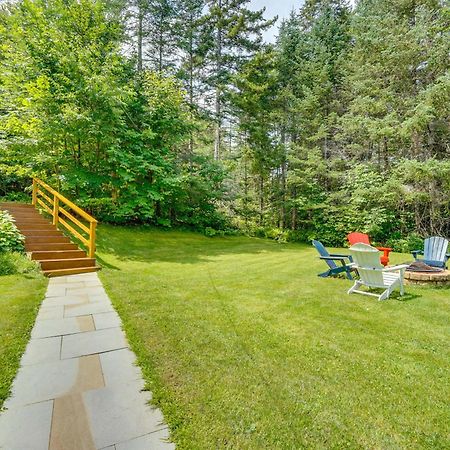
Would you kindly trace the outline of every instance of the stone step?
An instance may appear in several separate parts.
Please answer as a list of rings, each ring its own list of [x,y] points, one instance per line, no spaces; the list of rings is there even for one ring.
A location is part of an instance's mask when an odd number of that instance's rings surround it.
[[[85,251],[76,249],[78,250],[65,250],[35,251],[31,252],[31,259],[39,261],[47,260],[62,259],[84,258],[88,257]]]
[[[62,259],[44,260],[38,261],[42,267],[43,271],[50,270],[70,269],[84,267],[95,267],[95,258],[74,258],[66,259]]]

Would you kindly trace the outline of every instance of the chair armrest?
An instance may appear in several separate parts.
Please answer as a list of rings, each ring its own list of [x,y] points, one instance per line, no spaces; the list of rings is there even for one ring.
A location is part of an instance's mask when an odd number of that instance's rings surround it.
[[[348,258],[350,262],[353,262],[353,258],[352,255],[340,254],[331,254],[329,255],[335,257]]]
[[[381,270],[384,272],[396,271],[405,270],[405,269],[410,266],[407,264],[403,264],[394,266],[391,267],[387,267]]]
[[[319,259],[326,260],[344,260],[346,257],[334,255],[330,255],[328,256],[320,256]]]
[[[417,254],[423,255],[423,251],[421,250],[413,250],[415,251],[411,251],[411,252],[414,257],[416,257]]]
[[[383,251],[389,252],[393,250],[392,248],[384,247],[376,247],[378,250]]]

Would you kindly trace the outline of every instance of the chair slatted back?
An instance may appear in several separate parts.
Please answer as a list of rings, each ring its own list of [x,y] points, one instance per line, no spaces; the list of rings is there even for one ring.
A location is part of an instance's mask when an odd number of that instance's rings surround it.
[[[350,252],[356,265],[362,281],[368,286],[379,287],[384,287],[383,275],[382,271],[383,267],[380,263],[379,255],[379,251],[375,248],[367,244],[361,243],[357,243],[350,247]]]
[[[349,234],[348,234],[347,238],[350,245],[354,245],[360,243],[362,243],[370,245],[369,237],[367,234],[358,232],[353,232]]]
[[[311,240],[313,245],[321,256],[325,257],[330,255],[329,253],[320,241],[315,240]],[[335,269],[337,266],[334,261],[330,259],[331,260],[325,260],[328,265],[331,269]]]
[[[425,239],[424,244],[424,259],[431,261],[440,261],[444,262],[449,242],[446,238],[436,236]]]

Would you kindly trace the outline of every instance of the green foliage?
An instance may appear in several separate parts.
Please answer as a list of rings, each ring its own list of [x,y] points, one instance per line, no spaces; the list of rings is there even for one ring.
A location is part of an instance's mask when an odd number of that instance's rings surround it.
[[[415,241],[407,236],[450,235],[449,198],[448,145],[450,129],[448,61],[450,24],[447,5],[436,1],[360,1],[353,12],[347,2],[339,0],[309,0],[282,23],[275,51],[257,55],[245,65],[236,80],[237,93],[236,104],[241,134],[240,158],[238,172],[240,192],[234,208],[241,217],[235,221],[243,228],[256,230],[257,235],[279,239],[277,230],[292,230],[304,242],[316,237],[329,245],[345,245],[347,232],[356,231],[367,232],[374,243],[397,242],[396,248],[409,248]],[[275,54],[275,62],[268,56]]]
[[[397,238],[393,237],[387,240],[386,243],[387,246],[393,248],[394,252],[408,253],[414,250],[423,250],[424,242],[423,238],[416,233],[412,233],[404,238]]]
[[[38,175],[94,214],[98,219],[115,223],[142,222],[169,225],[181,224],[202,228],[208,225],[221,228],[225,221],[217,206],[223,193],[224,170],[211,164],[208,158],[183,153],[184,145],[191,135],[191,116],[180,82],[161,72],[135,71],[130,60],[125,58],[121,52],[124,24],[120,15],[110,14],[109,6],[97,0],[84,0],[80,2],[54,0],[47,2],[39,0],[35,2],[26,1],[10,6],[3,16],[5,45],[4,57],[0,63],[0,95],[6,106],[0,110],[0,145],[3,150],[0,156],[0,173],[5,175],[0,183],[0,194],[11,196],[11,192],[24,190],[29,183],[29,176]]]
[[[21,253],[13,252],[0,252],[0,276],[20,274],[31,274],[36,276],[40,276],[41,272],[38,264],[25,256]]]
[[[10,214],[6,211],[0,210],[0,255],[4,252],[24,252],[24,237],[19,231],[15,225],[14,220]]]
[[[232,225],[281,241],[318,238],[328,244],[343,245],[349,231],[367,231],[375,243],[400,242],[412,235],[449,235],[449,172],[448,163],[450,79],[448,69],[450,17],[447,3],[434,0],[360,0],[352,10],[346,0],[308,0],[282,23],[275,46],[263,45],[262,34],[273,22],[260,11],[248,9],[249,0],[144,0],[132,3],[94,0],[23,0],[0,7],[0,198],[17,199],[27,191],[31,176],[39,175],[102,220],[115,223],[146,223],[169,227],[180,225],[202,229],[224,230]]]

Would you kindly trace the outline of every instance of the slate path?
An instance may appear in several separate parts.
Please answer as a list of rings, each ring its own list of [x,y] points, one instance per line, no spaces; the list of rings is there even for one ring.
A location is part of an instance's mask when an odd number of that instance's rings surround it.
[[[17,376],[14,382],[12,395],[5,404],[6,409],[0,416],[0,450],[170,450],[176,448],[169,440],[169,434],[160,410],[147,405],[152,393],[143,390],[144,384],[140,370],[134,365],[135,357],[129,348],[118,317],[96,273],[90,273],[50,279],[46,297],[42,304]]]

